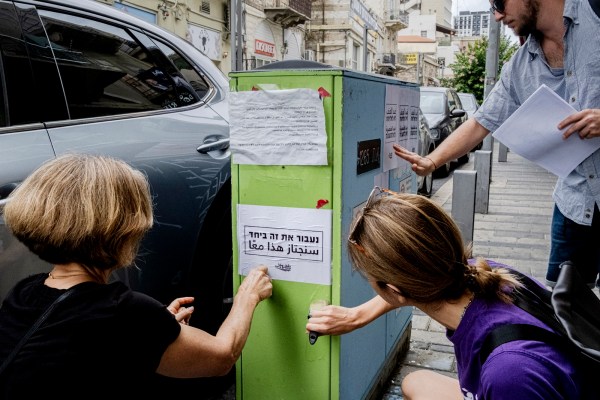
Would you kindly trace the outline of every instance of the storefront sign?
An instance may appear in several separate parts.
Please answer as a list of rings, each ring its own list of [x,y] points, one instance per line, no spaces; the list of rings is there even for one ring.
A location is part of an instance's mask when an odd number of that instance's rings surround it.
[[[417,53],[409,53],[411,54],[406,54],[404,55],[405,59],[405,64],[417,64]]]
[[[365,6],[361,0],[351,0],[351,8],[353,13],[358,16],[364,21],[366,28],[373,30],[377,30],[378,26],[377,21],[370,12],[368,8]]]
[[[275,53],[275,44],[266,42],[258,39],[255,39],[255,54],[266,55],[264,56],[274,57]]]

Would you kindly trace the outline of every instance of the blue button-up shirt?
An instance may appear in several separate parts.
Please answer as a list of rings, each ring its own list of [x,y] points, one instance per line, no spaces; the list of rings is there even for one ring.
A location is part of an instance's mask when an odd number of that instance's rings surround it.
[[[563,14],[566,31],[563,39],[564,49],[564,68],[551,68],[548,64],[538,41],[532,35],[502,69],[501,77],[475,115],[476,120],[488,130],[494,131],[543,83],[553,90],[577,110],[600,108],[600,28],[600,17],[593,11],[588,0],[566,0]],[[568,218],[580,224],[591,225],[595,203],[600,205],[600,180],[598,176],[600,169],[600,149],[582,162],[564,179],[559,178],[554,190],[553,197],[559,210]]]

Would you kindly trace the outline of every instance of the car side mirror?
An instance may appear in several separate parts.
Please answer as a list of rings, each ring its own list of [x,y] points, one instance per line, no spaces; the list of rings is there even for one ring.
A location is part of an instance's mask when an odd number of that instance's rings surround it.
[[[455,109],[450,112],[450,117],[454,118],[463,117],[466,113],[464,110],[460,109]]]

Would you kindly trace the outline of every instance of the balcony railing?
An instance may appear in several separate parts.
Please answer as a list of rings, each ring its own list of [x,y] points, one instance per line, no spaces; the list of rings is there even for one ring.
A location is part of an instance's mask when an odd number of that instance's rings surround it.
[[[310,20],[311,14],[311,0],[275,0],[270,2],[270,4],[265,5],[264,9],[267,19],[279,24],[286,28],[292,27],[298,25],[303,24]]]
[[[408,26],[408,14],[399,10],[388,10],[385,14],[385,26],[394,31],[396,31],[407,28]]]

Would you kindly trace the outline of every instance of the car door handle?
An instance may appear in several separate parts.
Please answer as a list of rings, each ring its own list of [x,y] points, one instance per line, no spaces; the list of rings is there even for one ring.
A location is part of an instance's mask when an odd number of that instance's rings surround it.
[[[212,151],[219,150],[225,150],[229,148],[230,144],[230,140],[228,137],[227,139],[223,139],[212,142],[206,143],[197,147],[197,151],[200,153],[205,154]]]

